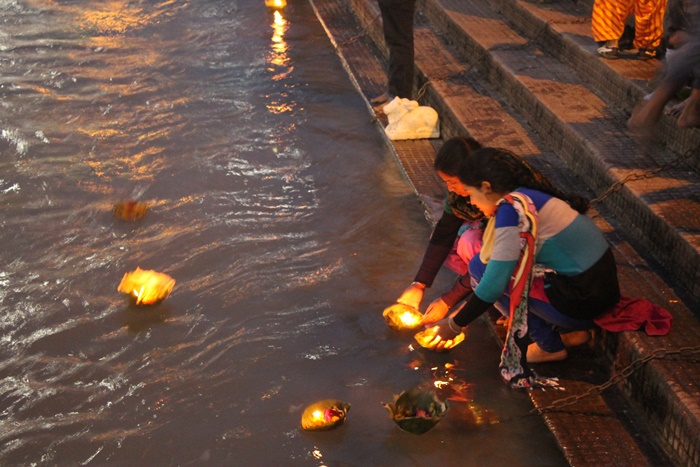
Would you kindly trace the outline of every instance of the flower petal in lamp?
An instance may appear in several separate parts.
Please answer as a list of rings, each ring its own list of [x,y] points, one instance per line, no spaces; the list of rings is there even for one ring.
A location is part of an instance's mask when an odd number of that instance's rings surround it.
[[[312,431],[328,430],[336,427],[344,423],[346,415],[350,408],[350,404],[348,403],[333,399],[326,399],[314,403],[308,406],[303,412],[301,418],[301,426],[303,430]]]
[[[387,308],[383,311],[383,316],[390,327],[399,330],[408,330],[413,329],[419,326],[423,316],[417,309],[407,305],[399,303],[397,303]]]
[[[175,284],[175,280],[166,274],[161,273],[151,270],[143,270],[138,267],[130,273],[126,273],[118,287],[118,291],[128,295],[136,305],[153,305],[159,303],[166,298],[172,290]]]

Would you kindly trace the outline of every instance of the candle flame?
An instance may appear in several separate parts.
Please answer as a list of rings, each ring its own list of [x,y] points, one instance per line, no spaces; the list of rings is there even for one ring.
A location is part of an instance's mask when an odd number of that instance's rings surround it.
[[[413,313],[407,311],[402,314],[401,313],[400,319],[402,323],[406,326],[411,327],[415,326],[420,322],[421,318]]]
[[[397,303],[383,310],[383,316],[390,327],[397,329],[412,329],[419,326],[423,316],[417,309],[400,303]]]
[[[286,0],[265,0],[265,4],[267,7],[274,8],[282,8],[286,6]]]
[[[143,270],[138,267],[135,271],[125,274],[118,288],[118,291],[130,295],[134,300],[137,305],[149,305],[157,303],[166,298],[173,289],[175,282],[169,275],[150,270]]]

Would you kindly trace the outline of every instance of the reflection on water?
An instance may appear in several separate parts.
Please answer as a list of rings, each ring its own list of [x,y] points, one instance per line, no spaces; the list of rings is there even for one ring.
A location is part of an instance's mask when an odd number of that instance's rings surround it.
[[[498,351],[488,335],[474,330],[454,355],[448,378],[445,355],[424,354],[421,372],[406,366],[408,339],[388,330],[380,313],[409,281],[429,232],[418,205],[306,2],[293,3],[283,10],[271,10],[258,0],[175,0],[101,1],[1,0],[0,63],[0,213],[0,463],[4,465],[68,464],[121,465],[432,465],[488,459],[514,465],[562,465],[562,457],[539,419],[525,418],[514,424],[481,422],[477,409],[493,419],[530,410],[526,395],[502,390],[497,374]],[[432,384],[473,414],[467,431],[456,408],[428,435],[408,438],[389,421],[380,401],[418,384]],[[170,296],[160,305],[138,308],[116,290],[122,276],[138,267],[164,272],[178,281]],[[300,410],[311,401],[333,397],[353,404],[345,426],[331,432],[307,434],[298,429]],[[150,206],[142,220],[123,221],[112,216],[116,201],[139,198]],[[436,286],[435,294],[452,279],[445,275]]]

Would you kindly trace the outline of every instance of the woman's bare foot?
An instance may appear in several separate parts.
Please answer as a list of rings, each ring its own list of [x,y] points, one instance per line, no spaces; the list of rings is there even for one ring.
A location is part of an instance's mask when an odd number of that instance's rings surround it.
[[[566,349],[562,349],[561,351],[553,352],[547,352],[541,349],[537,343],[533,343],[528,346],[527,353],[527,363],[538,363],[560,361],[567,359],[568,354]]]
[[[503,316],[499,316],[496,321],[496,325],[505,326],[503,327],[508,327],[510,323],[510,318]]]
[[[590,331],[586,330],[582,330],[578,331],[574,331],[560,334],[562,340],[566,348],[573,347],[585,344],[590,341],[591,337]]]
[[[686,104],[678,118],[677,125],[682,128],[700,127],[700,89],[693,88],[691,95],[685,100]]]
[[[668,108],[664,113],[669,116],[677,118],[680,116],[687,104],[687,99],[686,99],[677,104],[674,105]]]

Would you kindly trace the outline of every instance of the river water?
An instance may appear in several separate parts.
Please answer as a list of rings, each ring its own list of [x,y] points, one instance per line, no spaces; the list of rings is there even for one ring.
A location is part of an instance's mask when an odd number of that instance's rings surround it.
[[[136,1],[114,0],[0,0],[0,227],[0,465],[238,465],[243,466],[564,465],[563,457],[540,419],[529,415],[528,395],[508,390],[497,376],[498,348],[483,324],[475,323],[465,344],[444,355],[410,349],[411,336],[389,331],[380,314],[412,279],[430,231],[416,200],[306,1],[296,0],[276,14],[260,0]],[[453,398],[446,418],[421,437],[400,431],[380,403],[413,386],[429,387],[443,380],[440,396]],[[137,267],[167,273],[177,281],[169,299],[153,307],[135,308],[116,289],[123,275]],[[346,424],[328,432],[303,432],[298,425],[304,406],[329,397],[352,404]],[[113,203],[137,195],[151,206],[141,221],[125,222],[112,217]],[[442,275],[427,302],[453,278]]]

